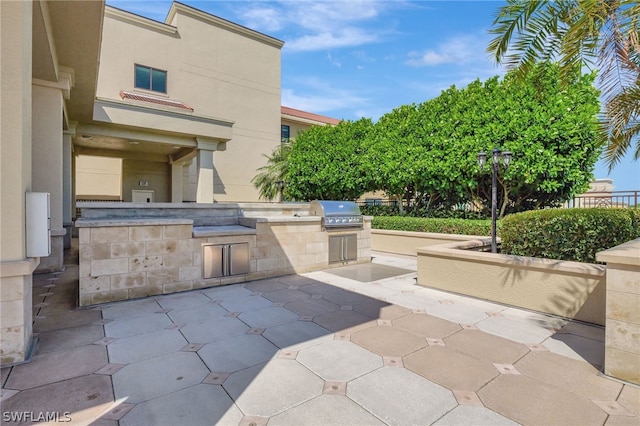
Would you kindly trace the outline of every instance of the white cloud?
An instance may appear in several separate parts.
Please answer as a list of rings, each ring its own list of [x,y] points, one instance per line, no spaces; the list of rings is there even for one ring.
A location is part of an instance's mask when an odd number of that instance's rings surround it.
[[[354,46],[358,46],[376,41],[378,36],[358,28],[347,28],[333,32],[326,32],[303,36],[285,43],[285,48],[291,51],[311,51]]]
[[[301,110],[320,114],[335,110],[352,109],[360,108],[369,104],[369,100],[351,90],[336,88],[327,83],[314,78],[310,78],[305,81],[298,81],[295,88],[283,88],[281,96],[282,101],[282,105]],[[336,118],[351,118],[349,117],[333,117]],[[305,93],[301,96],[299,93]]]
[[[244,24],[250,28],[258,28],[268,32],[273,32],[281,30],[286,24],[286,17],[282,15],[281,11],[274,7],[269,7],[258,6],[247,9],[241,13],[244,20]]]
[[[441,43],[434,49],[428,49],[420,51],[413,50],[408,53],[408,59],[404,64],[414,67],[419,67],[432,66],[446,64],[458,64],[482,61],[487,61],[488,57],[485,50],[488,43],[486,36],[470,36],[466,35],[451,38]]]
[[[343,67],[342,66],[342,64],[339,60],[335,58],[334,59],[332,55],[330,52],[327,54],[327,58],[330,63],[335,66],[339,68]]]
[[[353,53],[350,54],[357,59],[359,61],[364,63],[368,63],[375,62],[375,58],[371,56],[364,50],[359,50],[351,52]]]
[[[241,6],[235,10],[243,24],[258,31],[273,32],[282,31],[281,37],[285,42],[285,51],[314,51],[326,49],[359,46],[378,41],[387,29],[382,25],[372,25],[385,9],[397,4],[372,0],[316,1],[289,1],[269,2],[267,7],[264,3],[248,3],[248,6]]]

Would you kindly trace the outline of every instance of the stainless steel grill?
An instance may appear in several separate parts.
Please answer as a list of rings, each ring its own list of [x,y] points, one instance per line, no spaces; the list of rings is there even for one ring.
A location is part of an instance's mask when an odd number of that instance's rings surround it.
[[[362,228],[363,224],[363,218],[357,203],[350,201],[337,201],[315,200],[310,203],[309,216],[320,216],[322,219],[322,225],[328,230],[342,228]]]

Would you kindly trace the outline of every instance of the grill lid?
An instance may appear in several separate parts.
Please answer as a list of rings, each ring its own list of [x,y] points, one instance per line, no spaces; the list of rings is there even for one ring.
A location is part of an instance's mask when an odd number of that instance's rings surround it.
[[[339,201],[319,200],[315,200],[310,203],[309,216],[316,216],[326,217],[335,216],[361,216],[360,210],[357,204],[352,201]]]
[[[363,219],[359,207],[355,202],[349,201],[337,201],[315,200],[310,203],[309,216],[322,216],[322,224],[327,228],[350,227],[362,227],[363,223]]]

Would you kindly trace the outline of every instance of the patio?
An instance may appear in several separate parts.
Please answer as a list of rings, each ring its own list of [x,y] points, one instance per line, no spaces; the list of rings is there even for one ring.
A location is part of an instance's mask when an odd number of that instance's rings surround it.
[[[78,283],[77,250],[67,254],[65,272],[33,276],[34,331],[39,341],[32,362],[1,370],[3,422],[31,423],[43,419],[71,420],[70,424],[118,425],[231,424],[235,425],[322,424],[510,424],[607,425],[640,423],[640,388],[602,376],[604,329],[416,286],[416,258],[374,253],[374,263],[257,281],[83,309],[75,309]]]

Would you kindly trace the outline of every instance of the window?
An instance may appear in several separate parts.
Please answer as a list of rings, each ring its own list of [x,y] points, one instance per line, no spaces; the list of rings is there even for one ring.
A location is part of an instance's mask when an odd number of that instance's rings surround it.
[[[281,143],[289,143],[290,139],[290,126],[286,125],[281,125]]]
[[[135,88],[144,89],[163,93],[167,93],[167,72],[149,67],[135,64]]]

